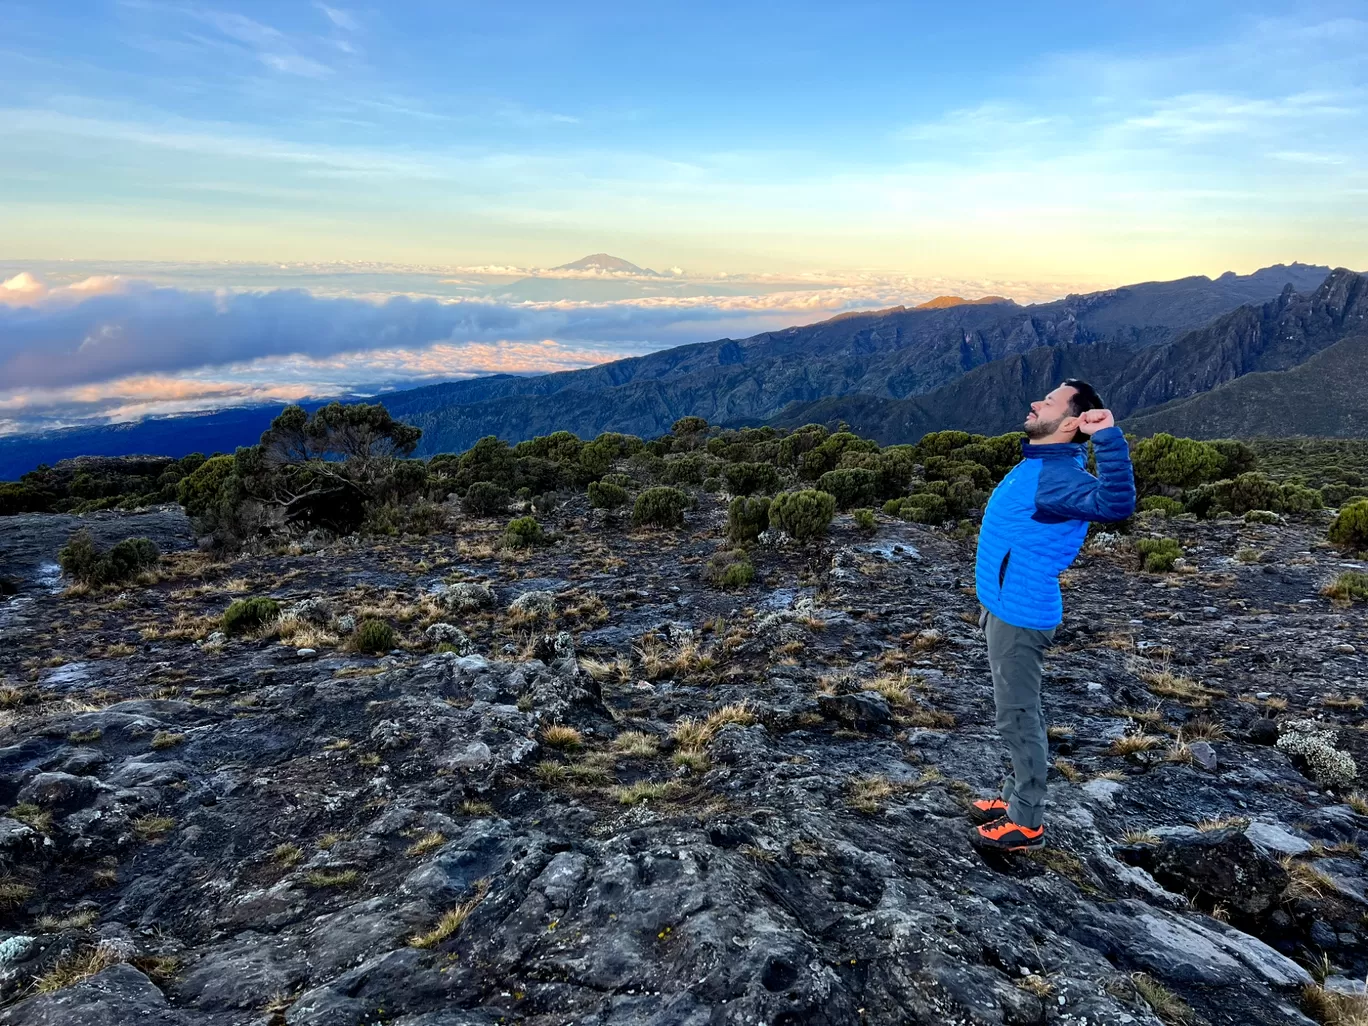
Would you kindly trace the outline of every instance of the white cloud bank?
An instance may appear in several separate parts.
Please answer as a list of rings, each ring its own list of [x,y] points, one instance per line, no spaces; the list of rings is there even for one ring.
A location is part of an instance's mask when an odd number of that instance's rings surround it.
[[[839,282],[821,274],[785,284],[755,281],[745,295],[652,296],[607,302],[560,299],[544,302],[517,302],[411,294],[347,295],[344,278],[321,294],[301,288],[223,289],[160,284],[104,272],[53,285],[28,270],[0,282],[0,433],[267,401],[378,390],[493,373],[535,373],[577,368],[681,344],[748,335],[816,321],[847,311],[912,304],[949,290],[972,296],[994,291],[1038,298],[1064,290],[1024,284],[948,282],[863,274]],[[439,270],[427,279],[435,285],[446,280]]]

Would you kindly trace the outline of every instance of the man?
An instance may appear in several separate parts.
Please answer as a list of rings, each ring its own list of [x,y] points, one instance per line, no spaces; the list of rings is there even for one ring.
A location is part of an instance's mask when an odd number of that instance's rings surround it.
[[[1044,846],[1043,802],[1046,789],[1048,743],[1041,705],[1042,657],[1063,617],[1058,575],[1076,559],[1091,521],[1119,521],[1134,512],[1135,489],[1127,442],[1095,390],[1084,381],[1070,379],[1033,404],[1024,425],[1023,458],[996,487],[985,509],[977,550],[976,583],[994,687],[997,727],[1008,749],[1013,767],[998,798],[975,801],[969,811],[977,827],[970,838],[979,848],[1012,851]],[[1084,470],[1089,437],[1096,455],[1097,477]]]

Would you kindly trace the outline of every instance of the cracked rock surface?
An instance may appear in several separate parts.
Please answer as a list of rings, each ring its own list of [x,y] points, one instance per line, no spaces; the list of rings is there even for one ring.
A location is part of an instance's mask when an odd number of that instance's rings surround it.
[[[315,551],[221,558],[168,545],[156,584],[64,597],[34,568],[0,616],[0,1024],[333,1026],[856,1024],[1159,1024],[1141,989],[1156,982],[1182,1001],[1193,1024],[1308,1024],[1300,998],[1316,967],[1353,980],[1368,973],[1362,783],[1321,784],[1305,759],[1276,745],[1285,720],[1321,720],[1356,767],[1368,766],[1361,710],[1368,685],[1365,607],[1336,607],[1319,589],[1354,562],[1322,544],[1324,525],[1158,522],[1186,548],[1184,573],[1142,574],[1123,544],[1091,547],[1065,578],[1066,617],[1047,660],[1044,706],[1052,728],[1047,850],[985,859],[968,846],[965,804],[997,787],[1006,767],[992,725],[992,693],[972,589],[972,541],[881,516],[873,539],[840,515],[823,545],[757,547],[755,584],[729,593],[707,584],[706,561],[721,543],[725,508],[706,495],[682,532],[639,532],[573,502],[547,521],[559,540],[542,550],[490,554],[502,523],[473,521],[457,536],[342,540]],[[287,617],[255,636],[223,636],[219,615],[244,594],[276,597]],[[380,657],[349,652],[344,619],[389,621],[400,647]]]

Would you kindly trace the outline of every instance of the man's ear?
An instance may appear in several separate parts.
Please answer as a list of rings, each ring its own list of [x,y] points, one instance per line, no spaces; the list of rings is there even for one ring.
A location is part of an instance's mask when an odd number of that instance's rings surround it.
[[[1066,433],[1072,436],[1078,432],[1081,421],[1081,417],[1077,416],[1063,418],[1057,431]]]

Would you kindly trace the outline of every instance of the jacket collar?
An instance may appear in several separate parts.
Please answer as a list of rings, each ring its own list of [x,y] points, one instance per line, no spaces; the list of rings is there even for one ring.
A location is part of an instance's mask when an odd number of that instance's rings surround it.
[[[1023,439],[1022,444],[1022,450],[1024,458],[1049,459],[1076,459],[1084,453],[1085,448],[1083,444],[1073,442],[1033,445]]]

